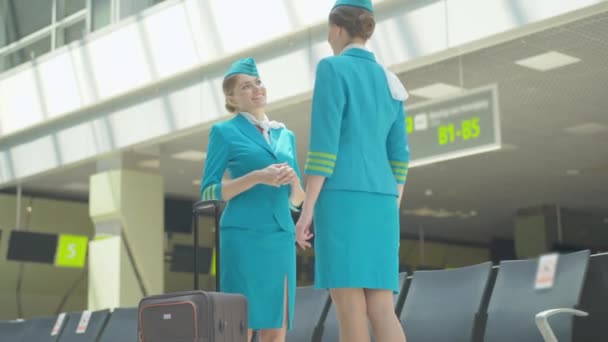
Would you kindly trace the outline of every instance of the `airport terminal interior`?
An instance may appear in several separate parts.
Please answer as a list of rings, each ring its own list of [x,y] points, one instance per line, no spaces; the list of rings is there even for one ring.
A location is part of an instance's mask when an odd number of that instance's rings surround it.
[[[197,211],[198,224],[193,226],[193,205],[201,199],[201,185],[211,125],[232,118],[223,106],[222,75],[237,58],[254,57],[268,93],[267,115],[295,133],[298,162],[303,173],[309,147],[312,98],[317,63],[332,54],[327,38],[327,15],[335,0],[0,0],[0,341],[136,341],[139,300],[150,295],[193,290],[194,229],[201,240],[196,251],[199,289],[216,290],[216,231],[213,210]],[[588,316],[562,312],[549,320],[559,341],[608,341],[608,115],[608,0],[374,0],[376,28],[368,46],[380,63],[396,74],[407,90],[406,125],[411,160],[400,213],[401,234],[399,256],[400,292],[395,295],[395,308],[409,341],[553,341],[535,327],[535,314],[550,309],[583,310]],[[339,341],[335,310],[326,290],[313,288],[315,248],[297,251],[297,295],[293,329],[287,334],[287,341]],[[540,269],[554,267],[548,288],[538,288]]]

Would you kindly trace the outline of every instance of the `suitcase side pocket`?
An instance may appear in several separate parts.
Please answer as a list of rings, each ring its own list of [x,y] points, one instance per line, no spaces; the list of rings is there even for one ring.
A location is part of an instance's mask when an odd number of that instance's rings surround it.
[[[177,301],[175,302],[157,303],[145,304],[141,306],[139,314],[140,336],[141,342],[163,341],[167,339],[185,339],[194,340],[199,338],[199,313],[195,304],[189,301]]]

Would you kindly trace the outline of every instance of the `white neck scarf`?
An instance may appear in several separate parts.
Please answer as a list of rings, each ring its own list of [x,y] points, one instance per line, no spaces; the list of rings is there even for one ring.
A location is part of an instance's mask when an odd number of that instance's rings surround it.
[[[384,70],[385,74],[392,97],[396,100],[401,101],[405,101],[409,96],[404,86],[396,75],[389,70],[383,65],[381,65]],[[342,54],[348,50],[355,48],[358,48],[366,51],[371,52],[367,47],[361,44],[353,43],[348,45],[342,50],[340,54]]]
[[[262,134],[266,142],[270,144],[269,130],[274,129],[285,128],[285,124],[275,121],[270,121],[265,113],[262,119],[260,120],[250,113],[246,112],[240,112],[249,122],[255,126],[259,126],[262,130]]]

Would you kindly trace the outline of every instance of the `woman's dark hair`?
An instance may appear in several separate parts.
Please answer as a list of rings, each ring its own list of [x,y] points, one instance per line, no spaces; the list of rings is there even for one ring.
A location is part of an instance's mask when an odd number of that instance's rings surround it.
[[[224,96],[228,96],[232,95],[238,79],[238,74],[234,74],[225,78],[222,85]],[[227,103],[226,102],[225,107],[230,113],[233,113],[238,109],[233,106]]]
[[[375,18],[372,12],[358,7],[350,6],[339,6],[332,10],[329,16],[329,22],[345,29],[352,38],[358,37],[367,40],[372,36],[375,28]]]

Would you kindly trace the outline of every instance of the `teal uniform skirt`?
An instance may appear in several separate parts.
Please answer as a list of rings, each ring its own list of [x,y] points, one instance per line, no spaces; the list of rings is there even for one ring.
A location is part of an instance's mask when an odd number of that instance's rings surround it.
[[[364,192],[323,190],[320,194],[315,209],[314,219],[315,277],[315,287],[327,289],[336,288],[357,288],[390,290],[396,293],[399,291],[399,250],[400,236],[399,215],[396,196],[377,194]]]
[[[220,284],[221,292],[243,294],[248,300],[248,327],[253,330],[282,328],[284,320],[284,294],[285,282],[287,279],[288,299],[288,329],[292,324],[295,299],[296,279],[296,263],[295,236],[293,232],[288,232],[277,227],[273,229],[268,229],[221,227],[220,240]]]

